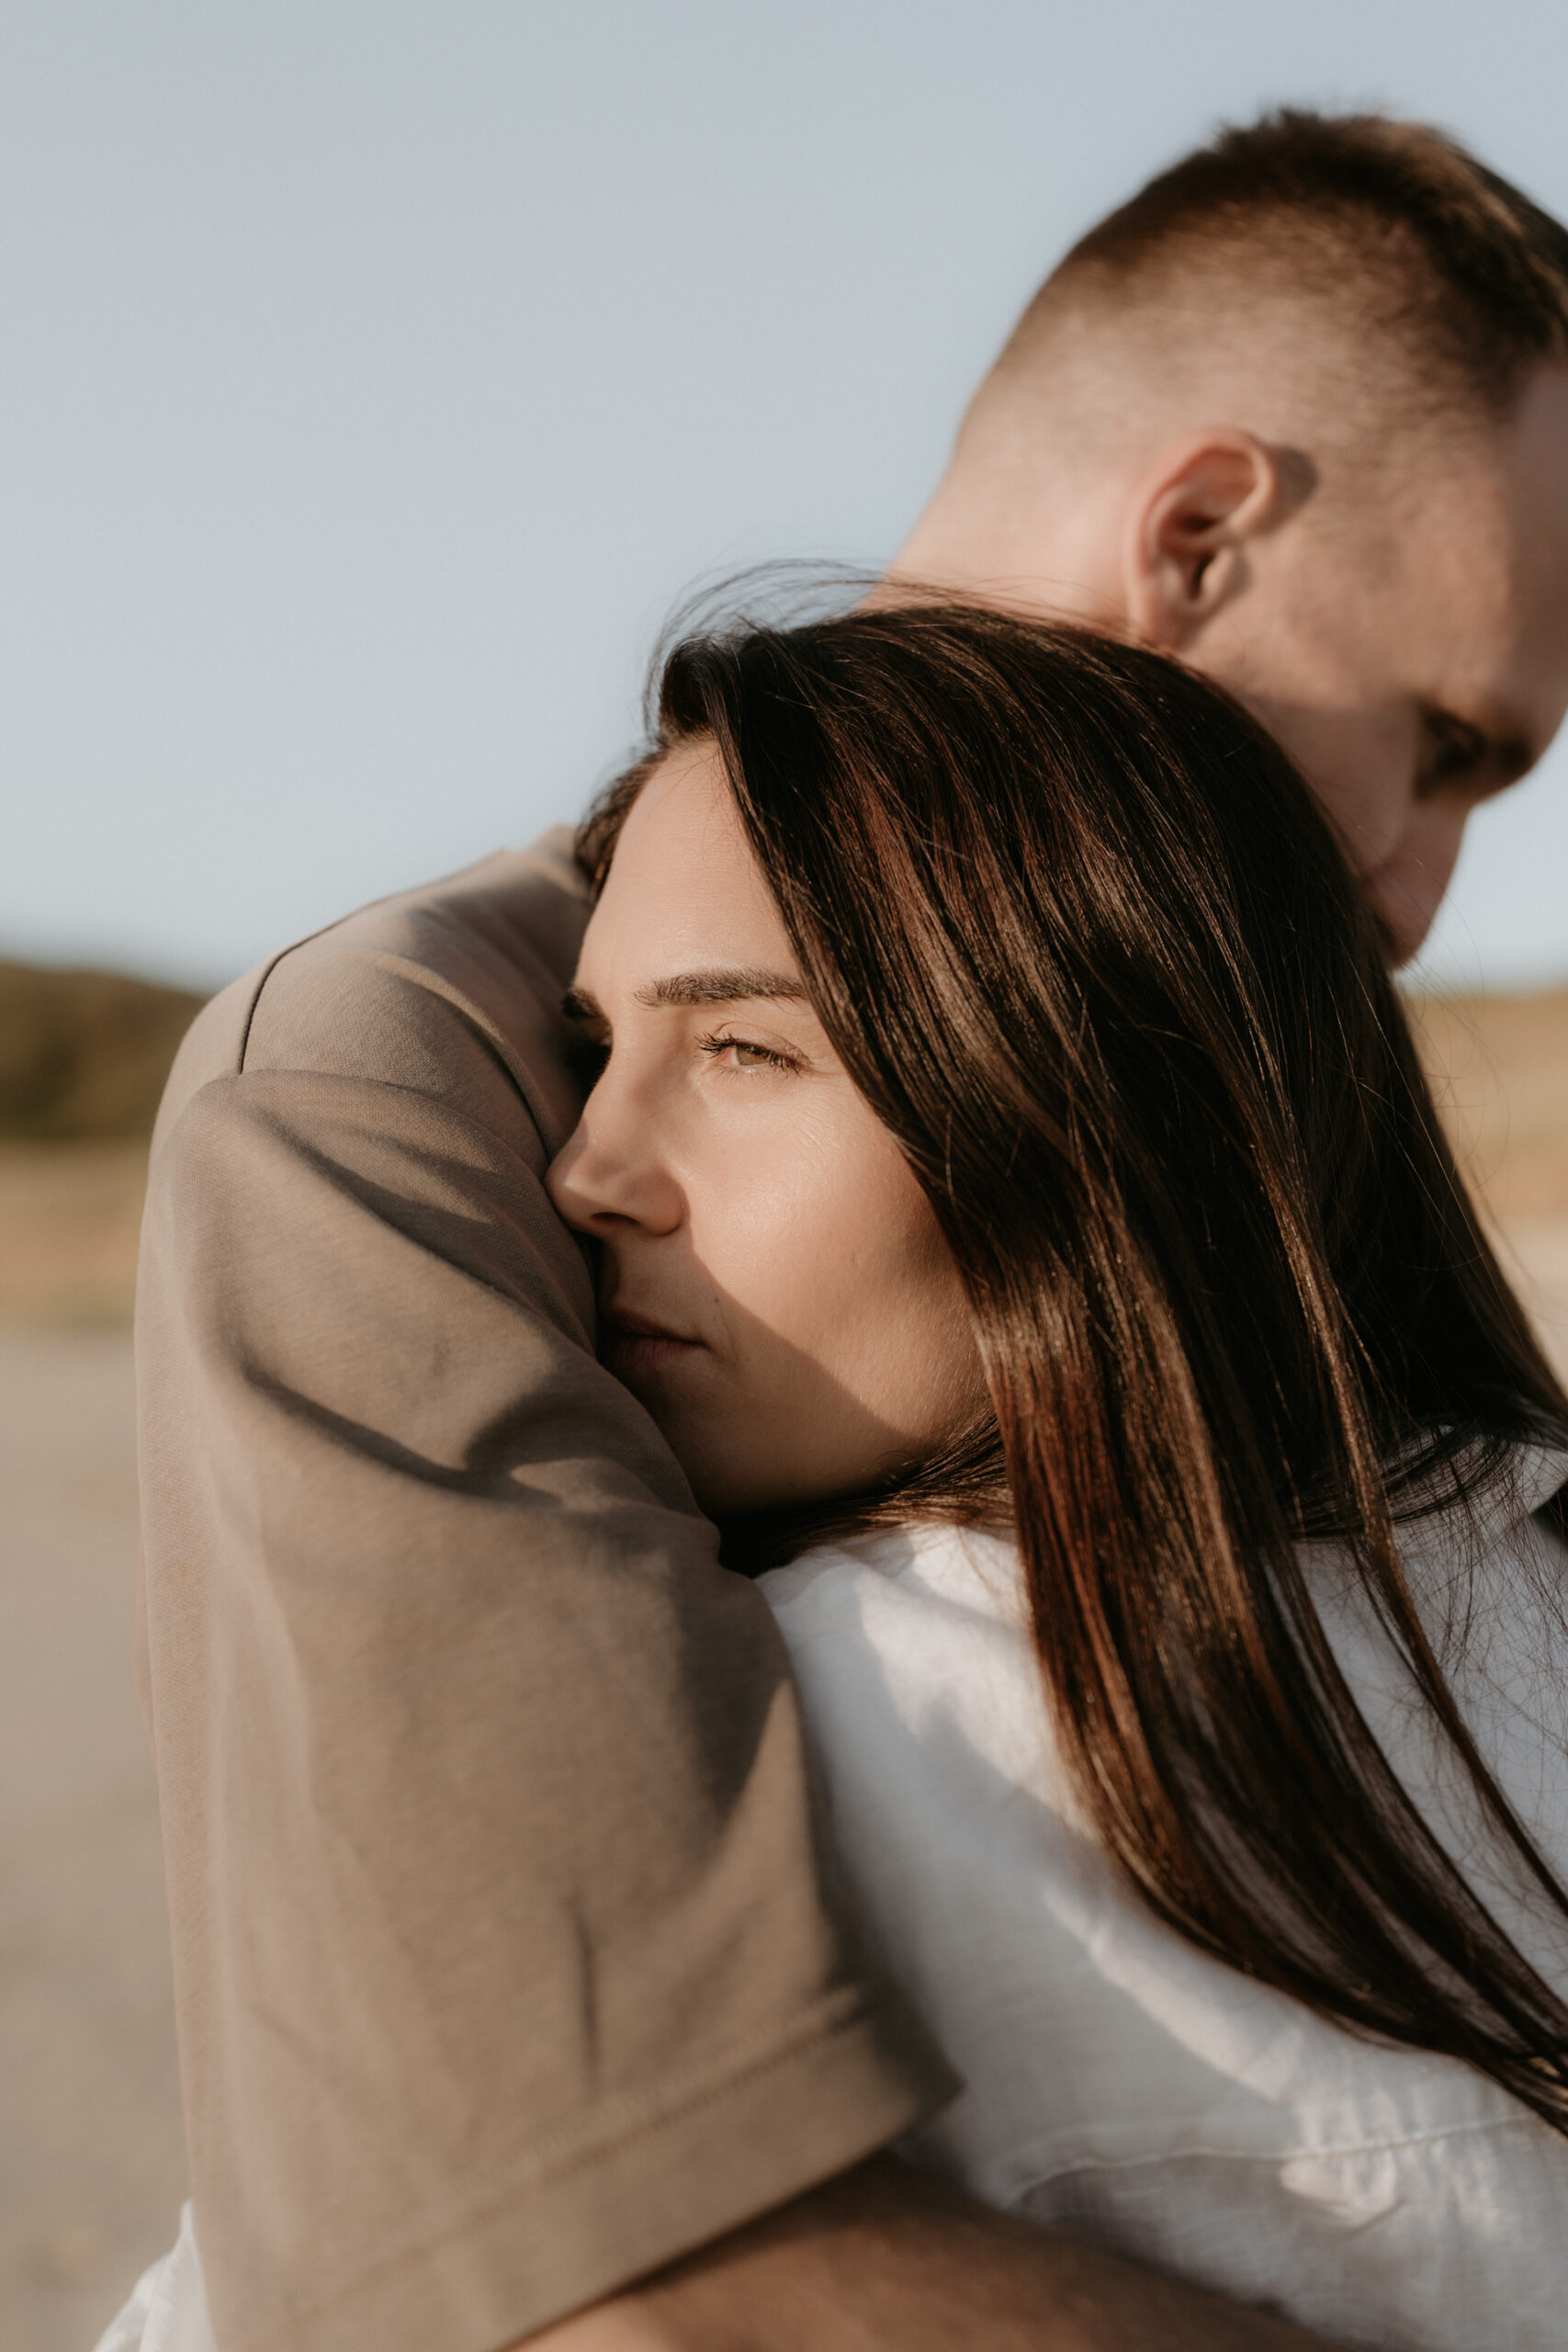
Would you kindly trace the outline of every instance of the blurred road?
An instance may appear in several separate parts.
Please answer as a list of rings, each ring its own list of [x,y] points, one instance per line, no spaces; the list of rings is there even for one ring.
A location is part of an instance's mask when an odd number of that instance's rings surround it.
[[[141,2267],[174,2238],[184,2172],[154,1788],[130,1668],[136,1541],[130,1333],[121,1330],[0,1329],[0,2344],[6,2352],[85,2352]]]

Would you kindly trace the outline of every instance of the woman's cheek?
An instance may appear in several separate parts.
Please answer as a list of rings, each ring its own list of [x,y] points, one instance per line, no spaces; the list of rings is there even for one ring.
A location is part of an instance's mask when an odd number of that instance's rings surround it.
[[[759,1128],[715,1157],[698,1183],[687,1177],[687,1194],[694,1250],[717,1289],[772,1329],[793,1336],[832,1317],[849,1257],[859,1252],[874,1223],[874,1204],[856,1202],[858,1171],[848,1154],[838,1159],[797,1119],[758,1122]]]

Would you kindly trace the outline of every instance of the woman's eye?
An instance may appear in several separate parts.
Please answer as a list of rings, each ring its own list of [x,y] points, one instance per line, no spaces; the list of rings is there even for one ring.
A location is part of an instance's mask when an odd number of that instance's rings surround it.
[[[700,1039],[700,1050],[716,1061],[726,1056],[733,1056],[732,1067],[741,1070],[770,1069],[790,1070],[798,1067],[794,1058],[785,1054],[729,1035],[716,1035]]]

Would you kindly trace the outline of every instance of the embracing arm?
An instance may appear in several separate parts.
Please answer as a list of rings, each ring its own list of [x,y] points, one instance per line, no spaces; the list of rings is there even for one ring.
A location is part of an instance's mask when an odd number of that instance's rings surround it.
[[[1237,2306],[1053,2232],[1043,2231],[974,2203],[890,2158],[878,2157],[591,2311],[529,2340],[528,2352],[1327,2352],[1321,2340],[1270,2314]]]
[[[588,1272],[541,1190],[546,1156],[572,1109],[550,1036],[581,915],[539,860],[512,861],[343,925],[208,1010],[180,1060],[153,1149],[139,1311],[146,1695],[159,1769],[193,2201],[217,2340],[223,2352],[490,2351],[784,2202],[913,2125],[951,2078],[838,1919],[819,1862],[788,1664],[762,1595],[716,1565],[714,1538],[647,1415],[594,1362]]]

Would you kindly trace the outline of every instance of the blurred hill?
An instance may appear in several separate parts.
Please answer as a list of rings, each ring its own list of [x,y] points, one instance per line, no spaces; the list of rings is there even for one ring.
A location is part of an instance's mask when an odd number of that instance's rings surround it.
[[[1494,1218],[1503,1223],[1568,1216],[1568,989],[1529,995],[1414,1000],[1410,1008],[1435,1095],[1464,1173]]]
[[[1568,989],[1536,994],[1416,1000],[1409,1005],[1416,1036],[1461,1171],[1480,1204],[1506,1272],[1529,1312],[1562,1379],[1568,1384]]]
[[[130,1319],[147,1146],[164,1080],[179,1042],[204,1000],[187,991],[104,972],[46,969],[0,960],[0,1317],[34,1323],[93,1325]]]
[[[204,999],[190,992],[99,971],[46,969],[0,960],[0,1139],[82,1143],[121,1142],[148,1136],[174,1053]]]

